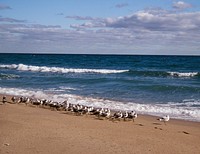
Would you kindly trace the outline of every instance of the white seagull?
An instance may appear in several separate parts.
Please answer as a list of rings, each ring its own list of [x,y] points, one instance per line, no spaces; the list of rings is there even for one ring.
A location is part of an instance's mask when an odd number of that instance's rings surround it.
[[[163,121],[165,124],[166,126],[166,122],[170,120],[170,119],[169,115],[167,115],[163,117],[156,120]]]
[[[135,120],[138,116],[136,112],[135,111],[131,111],[129,114],[129,118],[133,119],[133,123]]]

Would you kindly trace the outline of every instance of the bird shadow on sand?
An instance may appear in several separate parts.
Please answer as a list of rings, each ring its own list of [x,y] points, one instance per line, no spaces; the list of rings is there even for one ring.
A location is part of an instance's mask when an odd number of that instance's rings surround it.
[[[60,112],[60,114],[63,114],[73,116],[82,116],[84,115],[78,114],[77,114],[70,112]]]
[[[96,120],[110,120],[108,118],[98,117],[94,116],[93,119]]]
[[[163,125],[161,123],[155,122],[154,121],[153,125]]]
[[[154,122],[153,125],[163,125],[160,123]]]
[[[99,120],[104,120],[106,119],[95,117],[92,119]]]

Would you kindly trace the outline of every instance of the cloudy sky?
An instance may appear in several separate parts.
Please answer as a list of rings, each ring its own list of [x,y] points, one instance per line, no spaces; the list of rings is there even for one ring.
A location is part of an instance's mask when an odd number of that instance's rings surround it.
[[[103,54],[133,54],[184,55],[200,55],[200,0],[116,0],[0,0],[0,53],[46,53]]]

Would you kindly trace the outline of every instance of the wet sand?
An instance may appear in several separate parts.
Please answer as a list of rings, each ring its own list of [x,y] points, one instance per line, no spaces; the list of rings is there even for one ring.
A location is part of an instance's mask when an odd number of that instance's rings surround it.
[[[164,123],[157,121],[157,117],[152,116],[140,115],[134,122],[130,121],[120,121],[100,120],[94,116],[76,116],[73,114],[68,114],[64,111],[55,111],[29,105],[21,104],[11,104],[11,103],[2,104],[2,95],[0,95],[0,154],[33,154],[37,153],[46,154],[52,153],[53,154],[64,154],[68,153],[73,154],[101,154],[105,153],[110,154],[146,154],[150,153],[155,154],[200,154],[200,123],[181,120],[172,119],[165,125]],[[10,98],[7,100],[10,102]]]

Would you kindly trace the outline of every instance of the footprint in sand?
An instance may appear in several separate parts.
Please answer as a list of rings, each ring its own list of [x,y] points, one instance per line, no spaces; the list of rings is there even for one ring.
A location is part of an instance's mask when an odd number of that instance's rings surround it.
[[[185,131],[181,131],[185,134],[191,134]]]
[[[155,129],[164,130],[162,128],[154,127]]]
[[[135,124],[139,126],[145,126],[142,124]]]
[[[191,134],[185,131],[178,131],[179,133],[188,134],[186,135]]]

